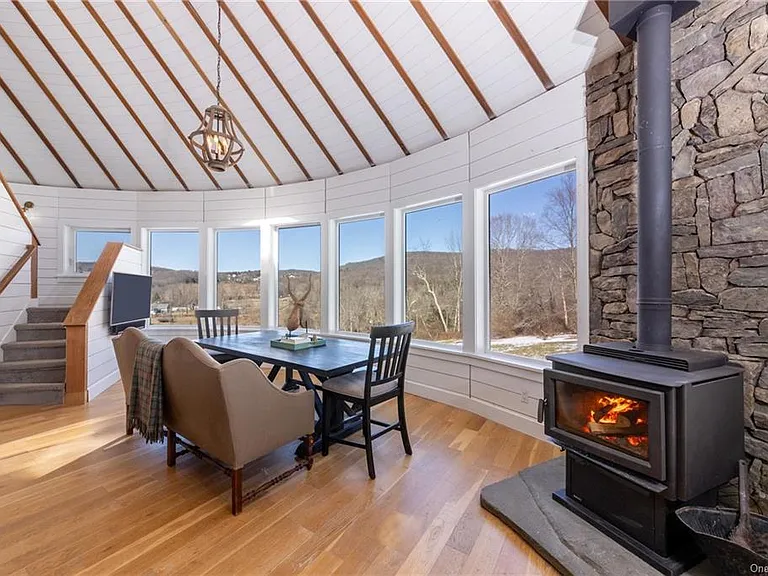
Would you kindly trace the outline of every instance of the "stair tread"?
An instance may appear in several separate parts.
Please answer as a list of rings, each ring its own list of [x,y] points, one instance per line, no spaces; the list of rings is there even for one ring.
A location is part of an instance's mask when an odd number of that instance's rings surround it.
[[[63,322],[45,322],[41,323],[24,323],[16,324],[16,329],[55,329],[63,329],[64,327]]]
[[[37,369],[65,367],[66,363],[66,359],[39,359],[35,360],[29,360],[7,361],[0,362],[0,371],[13,370]]]
[[[69,311],[71,307],[65,306],[31,306],[26,309],[29,310],[43,310],[50,311],[54,310],[59,311]]]
[[[66,339],[55,339],[53,340],[25,341],[18,341],[5,343],[0,346],[4,349],[21,348],[33,348],[60,347],[66,345]]]
[[[0,395],[4,392],[19,391],[33,391],[56,390],[60,390],[64,389],[65,385],[64,383],[36,383],[0,383]]]

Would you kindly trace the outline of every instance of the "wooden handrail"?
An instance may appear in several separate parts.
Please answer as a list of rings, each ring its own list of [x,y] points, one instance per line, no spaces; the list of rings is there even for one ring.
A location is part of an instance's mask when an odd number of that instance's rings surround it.
[[[107,242],[103,250],[85,281],[64,321],[65,327],[86,325],[103,289],[107,283],[111,271],[118,257],[123,246],[123,242]]]
[[[0,170],[0,182],[7,192],[18,212],[24,222],[30,233],[34,244],[40,247],[41,243],[32,225],[23,209],[22,205],[19,202],[9,184]]]
[[[64,321],[66,333],[65,405],[82,404],[87,403],[88,358],[88,321],[103,290],[123,246],[122,242],[107,242],[93,268],[83,284],[71,308]]]
[[[31,284],[31,298],[37,298],[37,256],[38,244],[31,244],[27,246],[25,251],[8,271],[0,280],[0,294],[7,288],[28,261],[31,259],[33,260],[31,273],[32,277]]]

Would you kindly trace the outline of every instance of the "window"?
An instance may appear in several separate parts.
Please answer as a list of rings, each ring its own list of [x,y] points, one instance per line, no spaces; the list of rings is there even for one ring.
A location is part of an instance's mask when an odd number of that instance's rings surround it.
[[[127,244],[131,242],[131,230],[88,230],[82,229],[74,231],[74,271],[77,273],[88,273],[92,270],[93,266],[103,250],[107,242],[122,242]]]
[[[462,209],[460,201],[448,204],[408,212],[405,216],[405,241],[406,253],[405,272],[406,294],[406,318],[416,323],[414,338],[453,344],[460,343],[462,336],[462,306],[463,296],[462,261]]]
[[[322,245],[320,224],[278,229],[278,288],[279,324],[284,327],[296,303],[304,303],[300,309],[302,313],[302,325],[310,329],[319,329],[321,320],[321,255]]]
[[[491,194],[489,200],[489,299],[491,351],[543,359],[548,354],[576,349],[576,178],[574,172],[567,172]]]
[[[261,278],[260,263],[260,230],[223,230],[217,232],[217,282],[216,303],[219,308],[226,309],[235,308],[240,310],[239,323],[245,325],[260,325],[260,282]]]
[[[150,268],[152,279],[152,300],[150,324],[172,323],[181,324],[195,324],[194,312],[198,305],[199,291],[199,233],[190,231],[152,231],[150,235]]]
[[[338,229],[339,268],[338,273],[338,327],[340,331],[368,333],[372,325],[379,325],[385,322],[385,302],[384,291],[385,273],[384,256],[385,250],[384,217],[340,223]]]

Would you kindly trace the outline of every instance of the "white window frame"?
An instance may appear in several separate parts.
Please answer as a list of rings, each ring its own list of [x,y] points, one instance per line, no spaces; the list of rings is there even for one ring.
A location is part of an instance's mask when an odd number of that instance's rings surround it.
[[[222,227],[212,228],[211,249],[211,256],[212,268],[210,276],[212,280],[212,284],[210,288],[212,308],[219,309],[218,294],[218,278],[219,232],[256,231],[259,233],[259,242],[260,252],[259,256],[260,270],[260,281],[259,285],[260,299],[261,304],[263,297],[264,274],[261,254],[262,234],[262,226],[249,226],[237,227],[230,226],[228,227]],[[260,310],[260,326],[264,324],[261,319],[261,314],[262,310]]]
[[[68,224],[63,227],[61,235],[62,239],[62,264],[60,267],[61,272],[60,276],[78,276],[76,277],[88,276],[88,272],[77,272],[76,266],[77,250],[77,236],[78,232],[116,233],[122,233],[126,232],[130,235],[128,245],[135,245],[135,227],[131,226],[120,227],[118,226],[100,226],[96,227],[88,225]]]
[[[386,280],[388,275],[387,270],[387,217],[385,212],[379,211],[375,212],[336,219],[330,222],[330,227],[333,231],[333,237],[329,243],[330,249],[329,268],[335,272],[330,279],[328,283],[330,298],[333,304],[329,312],[329,331],[348,336],[365,336],[365,333],[345,331],[339,329],[340,299],[340,226],[344,224],[382,219],[384,226],[384,274],[385,278],[384,297],[385,306],[384,315],[386,322],[387,314],[387,285]]]
[[[146,247],[143,252],[145,256],[142,266],[145,274],[151,275],[152,245],[152,233],[198,233],[198,309],[208,306],[210,292],[208,287],[209,277],[207,269],[209,236],[205,228],[185,226],[177,228],[172,227],[142,228],[142,246]],[[175,324],[171,326],[156,325],[151,325],[153,329],[175,329],[175,327],[193,327],[195,324]]]
[[[582,238],[583,218],[581,205],[584,200],[581,188],[578,159],[571,159],[475,189],[475,197],[478,201],[474,222],[475,244],[474,256],[477,273],[475,277],[475,286],[476,294],[481,294],[483,298],[475,298],[475,315],[480,338],[477,344],[477,353],[481,356],[511,364],[521,365],[538,369],[549,367],[550,361],[505,353],[491,351],[490,316],[490,241],[489,234],[490,212],[490,198],[492,194],[504,191],[554,176],[571,172],[575,173],[577,182],[577,245],[577,342],[579,346],[588,342],[588,304],[585,318],[582,303],[583,292],[582,288],[584,271],[582,269],[581,252],[588,249]],[[585,323],[587,327],[585,339],[584,328]],[[587,301],[589,287],[587,283]]]
[[[279,230],[320,226],[320,243],[319,247],[321,258],[320,268],[321,284],[320,302],[321,308],[321,326],[313,328],[313,332],[329,333],[329,289],[328,285],[329,269],[329,220],[324,217],[310,217],[310,218],[294,221],[288,224],[281,224],[273,227],[270,242],[268,247],[273,265],[273,271],[274,277],[270,280],[269,313],[268,327],[279,328],[279,276],[280,272],[279,249]],[[262,298],[264,299],[265,280],[262,279]],[[262,326],[266,323],[263,315],[264,309],[262,307]],[[262,274],[264,262],[262,262]]]
[[[422,203],[410,205],[395,210],[398,227],[392,235],[399,240],[393,244],[394,253],[399,261],[395,265],[395,276],[392,280],[392,286],[388,288],[398,293],[393,295],[395,310],[395,322],[405,322],[407,317],[407,241],[406,216],[410,213],[456,204],[461,205],[462,215],[462,240],[461,253],[463,274],[466,270],[465,231],[463,224],[465,211],[464,197],[460,194],[455,194],[450,196]],[[414,338],[414,342],[421,346],[431,347],[448,351],[463,352],[464,346],[465,318],[463,305],[462,308],[462,340],[455,344],[450,344]],[[466,284],[464,281],[463,285],[462,302],[466,301]]]

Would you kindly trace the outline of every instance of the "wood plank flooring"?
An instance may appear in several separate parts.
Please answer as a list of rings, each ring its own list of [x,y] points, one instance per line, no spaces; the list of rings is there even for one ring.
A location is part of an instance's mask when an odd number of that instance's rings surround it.
[[[405,456],[398,433],[389,434],[374,444],[378,479],[368,480],[363,450],[334,445],[327,457],[318,456],[310,473],[301,472],[246,507],[238,518],[229,513],[229,479],[216,468],[189,455],[180,458],[175,470],[166,468],[164,446],[146,444],[140,436],[125,437],[123,391],[118,383],[85,407],[0,407],[0,575],[84,574],[96,575],[195,574],[481,574],[548,575],[557,573],[509,529],[479,506],[480,488],[557,454],[557,448],[464,411],[409,395],[406,403],[414,456]],[[286,447],[246,469],[245,488],[254,486],[292,464],[292,447]],[[376,413],[382,420],[394,415],[394,405],[384,405]]]

